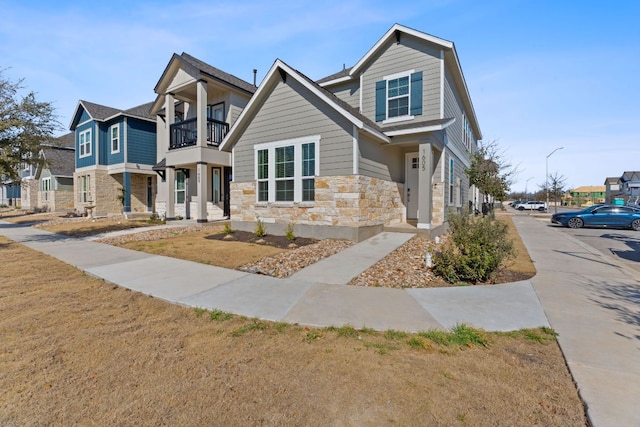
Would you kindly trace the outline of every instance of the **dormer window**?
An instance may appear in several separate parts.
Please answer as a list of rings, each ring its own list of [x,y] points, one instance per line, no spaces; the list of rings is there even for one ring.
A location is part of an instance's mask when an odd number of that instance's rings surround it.
[[[386,76],[380,81],[376,82],[376,122],[391,123],[398,121],[411,120],[416,115],[422,115],[422,72],[416,72],[412,69],[404,72]]]

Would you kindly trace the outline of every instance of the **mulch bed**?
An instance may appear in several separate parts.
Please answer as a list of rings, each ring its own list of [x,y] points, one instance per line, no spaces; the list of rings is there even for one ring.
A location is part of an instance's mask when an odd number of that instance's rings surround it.
[[[286,236],[268,235],[261,237],[256,236],[255,233],[244,231],[234,230],[231,234],[220,233],[212,234],[205,237],[207,239],[213,240],[230,241],[267,245],[283,249],[288,249],[297,247],[301,247],[313,244],[319,241],[311,238],[297,237],[291,242]]]

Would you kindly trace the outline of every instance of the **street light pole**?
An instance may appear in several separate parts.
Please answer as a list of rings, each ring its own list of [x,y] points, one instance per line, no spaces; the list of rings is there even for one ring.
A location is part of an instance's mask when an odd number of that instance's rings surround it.
[[[546,199],[546,204],[548,210],[549,208],[549,198],[548,177],[548,161],[549,157],[557,151],[562,149],[565,147],[558,147],[546,156],[546,162],[545,179]]]
[[[525,198],[528,199],[528,182],[532,179],[534,178],[532,177],[531,177],[527,179],[525,185]]]

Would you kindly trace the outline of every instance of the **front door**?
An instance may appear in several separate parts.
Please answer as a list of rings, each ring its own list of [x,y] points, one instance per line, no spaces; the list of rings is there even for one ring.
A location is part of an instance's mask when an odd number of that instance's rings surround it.
[[[407,153],[405,157],[405,165],[406,169],[405,176],[405,193],[406,215],[407,219],[418,219],[418,207],[419,185],[419,158],[418,153]]]

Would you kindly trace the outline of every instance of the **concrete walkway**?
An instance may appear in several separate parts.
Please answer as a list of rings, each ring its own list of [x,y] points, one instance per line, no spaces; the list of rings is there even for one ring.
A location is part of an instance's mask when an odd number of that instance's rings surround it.
[[[594,426],[640,426],[640,286],[638,273],[612,257],[608,256],[551,226],[548,218],[545,222],[524,216],[514,216],[514,221],[536,267],[537,274],[531,281],[540,299],[551,325],[559,335],[559,343],[580,393],[588,408],[588,416]]]
[[[338,326],[349,324],[359,328],[365,326],[379,330],[394,329],[414,332],[434,328],[448,329],[461,322],[492,331],[504,331],[551,325],[559,334],[559,342],[582,397],[588,405],[588,415],[594,426],[640,426],[640,322],[638,277],[611,258],[553,228],[549,224],[528,216],[514,216],[514,220],[539,273],[529,281],[502,285],[425,289],[400,289],[353,287],[344,284],[413,236],[409,234],[387,232],[376,236],[305,269],[286,279],[278,279],[133,251],[85,240],[73,239],[32,228],[0,221],[0,234],[80,268],[88,273],[119,285],[179,304],[226,311],[247,316],[314,326]]]

